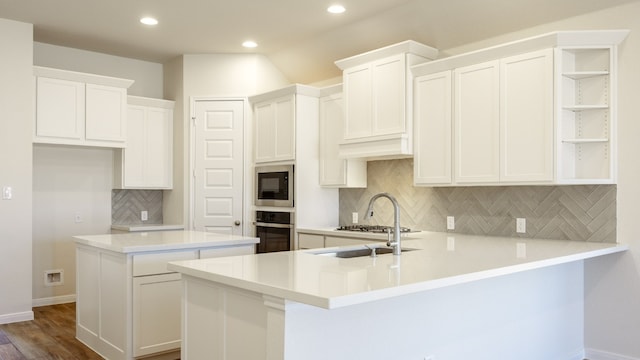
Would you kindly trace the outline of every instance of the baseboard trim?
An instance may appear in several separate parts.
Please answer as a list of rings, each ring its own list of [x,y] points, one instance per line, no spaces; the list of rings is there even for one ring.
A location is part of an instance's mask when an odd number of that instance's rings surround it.
[[[34,315],[33,311],[27,311],[25,312],[8,314],[0,315],[0,324],[6,324],[26,321],[30,321],[34,319]]]
[[[68,295],[51,297],[35,299],[32,300],[32,306],[35,307],[54,305],[60,304],[71,303],[76,301],[76,294],[71,294],[73,295]]]
[[[585,349],[585,358],[589,360],[640,360],[639,358],[631,357],[619,354],[602,351],[594,349]]]

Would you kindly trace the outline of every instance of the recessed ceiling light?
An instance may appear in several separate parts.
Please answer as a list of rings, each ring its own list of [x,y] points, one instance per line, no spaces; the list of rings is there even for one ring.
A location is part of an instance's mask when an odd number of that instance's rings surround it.
[[[329,7],[328,7],[327,11],[334,14],[339,14],[345,12],[345,10],[344,6],[335,4],[337,5],[332,5]]]
[[[243,47],[248,48],[254,48],[258,46],[256,42],[249,40],[248,41],[244,41],[242,44]]]
[[[146,25],[156,25],[158,24],[158,20],[154,18],[150,17],[144,17],[140,19],[140,22]]]

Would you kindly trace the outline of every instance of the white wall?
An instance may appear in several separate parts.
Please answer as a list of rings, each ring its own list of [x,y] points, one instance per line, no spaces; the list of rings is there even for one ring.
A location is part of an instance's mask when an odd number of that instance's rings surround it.
[[[630,245],[630,251],[623,255],[606,257],[587,261],[585,267],[585,339],[586,347],[594,350],[589,357],[593,360],[606,359],[623,359],[614,354],[619,354],[630,359],[640,359],[640,265],[640,229],[637,225],[640,208],[640,166],[638,166],[638,154],[640,154],[640,108],[638,108],[638,97],[640,93],[640,22],[637,17],[640,12],[640,1],[629,4],[571,18],[453,49],[447,49],[445,53],[456,54],[552,31],[565,30],[620,29],[630,29],[631,33],[619,49],[618,110],[618,144],[619,159],[617,213],[617,226],[618,242]]]
[[[165,89],[179,89],[176,93],[181,93],[182,99],[176,99],[176,107],[174,119],[174,190],[166,196],[163,211],[165,222],[174,223],[183,223],[188,226],[189,197],[190,187],[188,174],[189,170],[190,128],[190,98],[195,97],[244,98],[259,93],[265,92],[289,85],[287,80],[263,55],[243,54],[205,54],[203,55],[185,55],[166,64],[165,74],[169,75],[166,79]],[[250,111],[247,107],[245,129],[249,136],[252,129]],[[245,151],[251,151],[250,144],[245,140]]]
[[[138,60],[89,51],[41,43],[34,42],[34,65],[87,73],[130,79],[135,81],[128,90],[127,94],[155,98],[163,98],[163,71],[162,64]]]
[[[31,300],[32,245],[31,241],[32,221],[32,152],[31,142],[32,136],[34,95],[32,78],[33,27],[29,24],[0,19],[0,48],[2,52],[0,59],[0,153],[0,187],[9,186],[13,188],[13,200],[0,200],[0,323],[5,323],[32,319]]]
[[[35,306],[71,301],[75,301],[75,246],[72,236],[79,235],[109,233],[111,223],[111,194],[113,174],[113,149],[46,145],[33,145],[33,217],[34,221],[33,234],[33,297]],[[44,271],[59,269],[64,271],[64,283],[59,286],[44,286]],[[76,222],[76,215],[81,216],[81,222]]]

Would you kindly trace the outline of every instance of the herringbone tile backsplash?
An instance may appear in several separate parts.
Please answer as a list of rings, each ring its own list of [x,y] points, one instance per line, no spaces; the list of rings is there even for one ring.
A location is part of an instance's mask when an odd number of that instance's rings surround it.
[[[395,160],[373,161],[368,163],[368,189],[340,189],[340,225],[351,224],[351,213],[357,211],[362,222],[369,199],[378,192],[388,192],[397,198],[401,208],[401,225],[414,229],[446,232],[446,216],[455,216],[455,233],[486,235],[616,243],[616,185],[542,186],[462,187],[440,187],[434,188],[413,186],[413,159]],[[393,208],[387,199],[379,199],[374,206],[374,216],[368,223],[386,225],[393,225]],[[515,218],[526,218],[526,234],[515,233]]]
[[[112,225],[129,225],[152,224],[163,224],[163,219],[162,208],[163,194],[162,190],[112,190]],[[148,210],[148,220],[143,222],[141,219],[141,211]]]

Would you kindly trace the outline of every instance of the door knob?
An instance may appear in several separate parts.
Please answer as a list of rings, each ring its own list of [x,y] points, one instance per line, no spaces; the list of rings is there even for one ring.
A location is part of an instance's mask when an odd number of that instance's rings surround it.
[[[242,223],[241,222],[237,220],[233,223],[237,226],[238,226]]]

